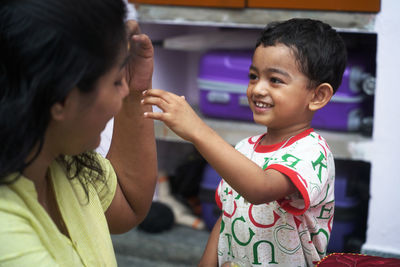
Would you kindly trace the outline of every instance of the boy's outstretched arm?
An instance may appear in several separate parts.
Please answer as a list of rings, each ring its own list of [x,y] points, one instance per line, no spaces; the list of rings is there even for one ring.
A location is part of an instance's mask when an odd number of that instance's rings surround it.
[[[162,121],[173,131],[182,138],[192,143],[213,168],[241,195],[248,201],[254,204],[260,204],[265,203],[282,198],[295,192],[297,189],[288,177],[277,171],[273,170],[269,170],[265,171],[226,142],[211,128],[204,122],[200,118],[183,97],[174,94],[169,92],[157,89],[151,89],[144,92],[144,98],[142,103],[146,105],[156,105],[164,112],[146,112],[145,117]]]
[[[201,259],[198,265],[198,267],[211,267],[218,266],[218,245],[220,230],[220,228],[222,216],[221,215],[215,224],[211,232],[205,249]]]

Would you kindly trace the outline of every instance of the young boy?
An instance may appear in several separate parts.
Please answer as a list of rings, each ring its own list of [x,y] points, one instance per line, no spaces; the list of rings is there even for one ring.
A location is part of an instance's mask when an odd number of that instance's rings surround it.
[[[325,139],[313,130],[310,125],[315,112],[325,106],[340,85],[347,58],[345,44],[335,30],[325,23],[308,19],[292,19],[281,23],[271,23],[263,30],[260,38],[257,42],[249,72],[249,82],[247,93],[249,103],[255,122],[267,126],[267,133],[244,139],[233,148],[201,120],[182,97],[160,90],[152,89],[145,92],[143,103],[155,105],[162,109],[163,113],[145,113],[145,117],[162,121],[178,135],[192,143],[223,179],[219,185],[216,194],[217,201],[223,212],[211,233],[200,266],[314,266],[325,254],[332,227],[334,208],[334,158]]]

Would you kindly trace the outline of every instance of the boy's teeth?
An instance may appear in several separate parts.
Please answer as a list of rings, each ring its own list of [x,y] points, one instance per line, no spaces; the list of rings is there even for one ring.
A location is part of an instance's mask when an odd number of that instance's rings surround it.
[[[270,105],[265,103],[259,102],[255,102],[255,105],[260,108],[265,108],[270,106]]]

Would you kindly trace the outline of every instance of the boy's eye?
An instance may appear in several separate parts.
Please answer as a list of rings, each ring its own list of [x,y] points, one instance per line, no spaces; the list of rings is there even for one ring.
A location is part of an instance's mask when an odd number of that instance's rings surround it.
[[[122,86],[122,80],[122,79],[115,82],[114,83],[115,86]]]
[[[283,83],[283,81],[277,78],[273,77],[269,79],[271,80],[270,81],[275,84]]]
[[[256,80],[258,78],[257,75],[256,75],[253,73],[249,73],[248,77],[249,77],[250,80]]]

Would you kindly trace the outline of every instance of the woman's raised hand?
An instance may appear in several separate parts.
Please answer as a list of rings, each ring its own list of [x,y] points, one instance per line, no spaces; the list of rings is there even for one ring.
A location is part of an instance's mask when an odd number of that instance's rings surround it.
[[[130,55],[130,60],[127,66],[127,80],[130,90],[142,91],[151,88],[151,84],[153,71],[154,66],[153,65],[154,50],[150,39],[147,35],[140,32],[140,28],[137,22],[132,20],[128,20],[126,24],[128,37],[128,48]]]

